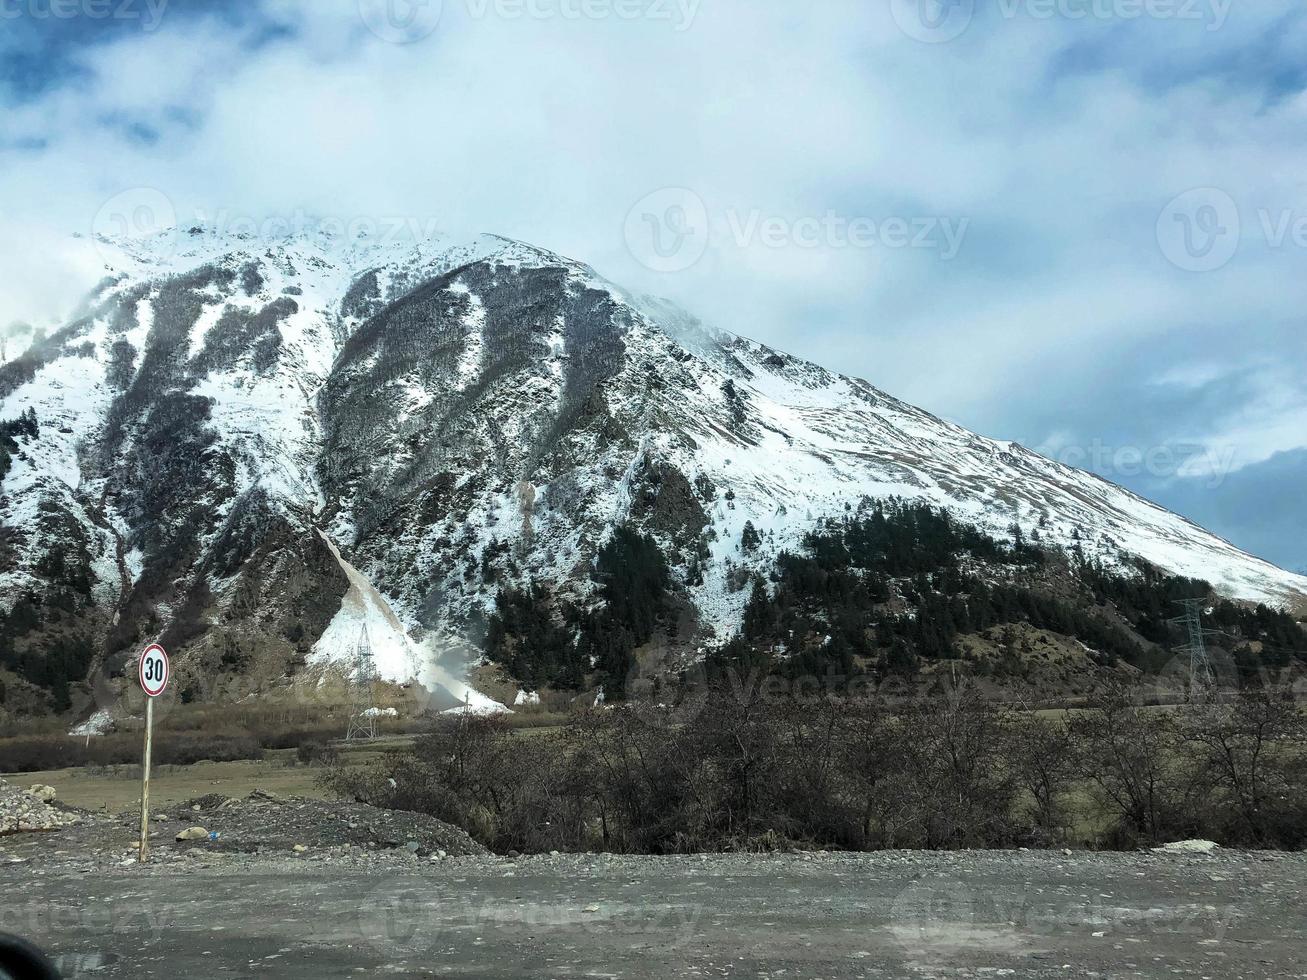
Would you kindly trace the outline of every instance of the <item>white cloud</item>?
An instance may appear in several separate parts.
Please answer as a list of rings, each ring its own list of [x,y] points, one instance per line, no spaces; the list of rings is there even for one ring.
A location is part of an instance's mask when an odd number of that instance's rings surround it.
[[[339,218],[406,216],[460,233],[493,230],[585,259],[620,283],[670,296],[706,320],[841,368],[994,435],[1018,435],[1032,401],[1050,405],[1108,373],[1124,352],[1157,359],[1157,375],[1231,362],[1252,346],[1277,349],[1303,373],[1301,251],[1256,240],[1256,209],[1302,208],[1303,97],[1273,92],[1274,58],[1248,59],[1290,4],[1273,2],[1242,10],[1218,31],[1174,22],[1099,22],[981,17],[953,44],[922,44],[903,36],[884,5],[857,0],[704,0],[686,30],[653,20],[473,17],[472,0],[446,0],[438,29],[418,44],[385,44],[365,28],[353,0],[268,5],[296,28],[296,38],[257,45],[221,19],[170,16],[156,33],[131,32],[80,54],[92,77],[7,111],[11,133],[50,138],[48,151],[0,152],[6,178],[0,189],[0,317],[48,318],[69,308],[96,273],[93,259],[70,260],[61,233],[87,230],[104,201],[126,188],[149,185],[167,193],[180,215],[290,215],[301,209]],[[730,232],[731,216],[810,220],[833,212],[851,218],[968,220],[964,246],[952,262],[928,249],[737,246]],[[1240,203],[1247,241],[1226,269],[1200,277],[1169,266],[1153,238],[1157,214],[1180,191],[1211,184]],[[703,259],[685,271],[659,275],[632,258],[622,234],[632,204],[662,187],[690,187],[704,203],[714,233]],[[1282,399],[1260,409],[1254,424],[1210,436],[1247,440],[1250,458],[1304,443],[1298,417]],[[134,144],[103,120],[140,117],[163,134],[157,145]],[[1065,399],[1065,429],[1091,431],[1100,421],[1093,403]],[[195,113],[195,130],[162,111],[169,106]],[[1243,57],[1237,78],[1221,66]]]

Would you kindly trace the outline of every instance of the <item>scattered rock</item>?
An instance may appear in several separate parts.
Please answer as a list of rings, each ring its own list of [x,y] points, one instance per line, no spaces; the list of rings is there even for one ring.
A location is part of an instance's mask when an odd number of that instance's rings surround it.
[[[49,804],[55,801],[57,794],[55,789],[51,786],[40,784],[35,784],[26,791],[32,796],[36,798],[41,802],[45,804]]]
[[[188,841],[205,840],[209,838],[209,830],[199,826],[186,829],[181,832],[176,836],[176,840],[180,842]]]
[[[350,846],[369,851],[391,850],[423,856],[439,852],[457,856],[484,854],[488,851],[462,830],[434,817],[413,812],[385,810],[357,802],[329,801],[296,797],[282,797],[258,790],[238,800],[214,795],[193,800],[183,806],[200,804],[208,827],[221,832],[221,839],[210,850],[248,853],[260,848],[273,851],[292,851],[297,844],[314,851]]]
[[[54,809],[48,804],[55,799],[55,791],[47,786],[33,786],[33,790],[48,791],[48,800],[44,799],[45,792],[36,793],[25,791],[5,781],[0,779],[0,835],[22,832],[46,832],[60,829],[80,822],[78,815]]]
[[[1167,844],[1154,848],[1154,852],[1172,854],[1209,854],[1218,849],[1220,845],[1212,841],[1204,840],[1187,840]]]

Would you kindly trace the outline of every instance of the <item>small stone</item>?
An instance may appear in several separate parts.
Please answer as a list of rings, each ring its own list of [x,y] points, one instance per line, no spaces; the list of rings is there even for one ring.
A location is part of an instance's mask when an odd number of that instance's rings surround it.
[[[292,850],[296,853],[305,853],[308,849],[306,845],[300,844],[295,844]]]
[[[188,841],[204,840],[209,838],[209,833],[205,828],[196,826],[182,831],[175,837],[178,842]]]

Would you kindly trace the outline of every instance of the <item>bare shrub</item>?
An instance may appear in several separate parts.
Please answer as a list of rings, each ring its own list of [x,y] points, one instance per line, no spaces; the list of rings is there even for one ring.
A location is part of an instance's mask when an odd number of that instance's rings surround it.
[[[296,751],[296,758],[299,763],[305,765],[312,765],[333,766],[339,764],[339,751],[333,744],[314,740],[304,740],[298,745]]]
[[[1107,844],[1123,848],[1201,834],[1225,842],[1296,846],[1307,825],[1303,791],[1307,762],[1301,716],[1292,703],[1250,695],[1236,704],[1177,713],[1139,707],[1122,691],[1113,691],[1063,720],[996,708],[971,689],[899,700],[775,699],[749,686],[714,691],[692,717],[643,703],[578,714],[562,729],[524,734],[500,719],[443,719],[410,749],[397,750],[365,768],[327,770],[322,783],[342,795],[382,806],[426,812],[461,826],[494,851],[595,850],[646,853],[821,847],[859,849],[988,847],[1065,842],[1078,790],[1089,789],[1096,807],[1114,823]]]
[[[1215,703],[1187,709],[1180,714],[1179,731],[1185,753],[1190,753],[1204,777],[1207,794],[1203,815],[1214,836],[1230,844],[1297,848],[1307,841],[1307,799],[1303,782],[1304,748],[1307,744],[1307,722],[1289,690],[1273,688],[1247,688],[1230,704]]]
[[[1090,784],[1100,805],[1115,821],[1109,843],[1128,848],[1141,843],[1157,843],[1194,834],[1193,812],[1186,804],[1197,784],[1192,774],[1185,771],[1173,716],[1162,710],[1142,707],[1135,703],[1126,689],[1118,687],[1096,696],[1085,710],[1070,717],[1067,729],[1080,751],[1079,769],[1082,777]]]
[[[1006,739],[1002,749],[1009,770],[1022,792],[1023,799],[1018,805],[1017,822],[1027,828],[1028,842],[1037,846],[1048,846],[1065,842],[1069,835],[1070,815],[1068,797],[1076,782],[1078,768],[1075,747],[1064,719],[1052,720],[1027,712],[1013,712],[1006,718]]]

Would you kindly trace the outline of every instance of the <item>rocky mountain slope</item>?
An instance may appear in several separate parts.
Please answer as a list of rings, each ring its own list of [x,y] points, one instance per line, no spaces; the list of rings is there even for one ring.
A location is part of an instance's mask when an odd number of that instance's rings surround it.
[[[269,685],[302,666],[352,657],[359,627],[366,622],[381,673],[399,681],[425,673],[462,701],[456,666],[477,653],[496,594],[505,585],[540,581],[579,606],[594,601],[590,562],[614,528],[626,524],[651,534],[663,549],[692,620],[687,642],[727,638],[740,626],[749,568],[764,569],[826,516],[840,515],[866,497],[928,501],[1001,536],[1018,526],[1042,542],[1120,566],[1137,558],[1166,571],[1208,580],[1225,596],[1291,608],[1307,602],[1307,581],[1248,555],[1190,522],[1097,477],[1051,462],[1017,445],[982,438],[853,379],[701,324],[666,303],[628,294],[576,261],[490,235],[468,242],[387,243],[302,237],[270,242],[195,230],[138,242],[104,243],[106,277],[71,324],[0,367],[0,421],[35,413],[36,434],[13,427],[0,494],[0,609],[6,616],[11,697],[51,690],[95,667],[119,672],[146,639],[161,639],[177,656],[177,685],[184,698],[214,698],[215,677]],[[746,523],[757,532],[757,547],[740,548]]]

